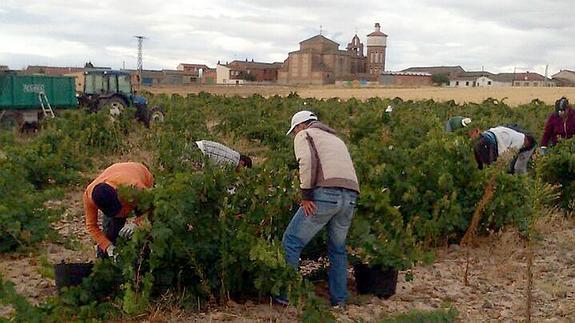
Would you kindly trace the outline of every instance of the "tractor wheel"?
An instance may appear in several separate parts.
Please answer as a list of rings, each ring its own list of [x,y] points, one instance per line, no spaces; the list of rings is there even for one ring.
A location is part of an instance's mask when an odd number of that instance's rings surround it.
[[[120,98],[116,97],[111,97],[113,98],[106,99],[99,102],[98,106],[98,110],[100,110],[104,109],[109,112],[112,118],[117,118],[126,111],[127,107],[126,103]]]
[[[153,106],[149,111],[149,124],[152,126],[156,124],[157,123],[162,123],[164,120],[164,113],[163,109],[159,106]]]

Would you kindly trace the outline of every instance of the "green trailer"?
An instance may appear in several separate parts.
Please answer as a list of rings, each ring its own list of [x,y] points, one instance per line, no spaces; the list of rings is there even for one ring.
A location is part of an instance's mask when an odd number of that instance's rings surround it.
[[[0,75],[0,124],[5,127],[8,126],[23,126],[27,124],[36,124],[41,118],[54,116],[54,110],[67,109],[76,109],[78,106],[78,101],[76,97],[75,78],[67,76],[23,75],[7,73]]]

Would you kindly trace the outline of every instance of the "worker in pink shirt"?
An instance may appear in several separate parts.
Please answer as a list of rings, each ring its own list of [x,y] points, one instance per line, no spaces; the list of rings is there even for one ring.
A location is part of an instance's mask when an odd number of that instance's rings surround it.
[[[555,145],[559,138],[570,139],[575,133],[575,110],[573,110],[567,98],[563,97],[555,102],[555,112],[550,115],[545,125],[544,133],[541,142],[541,153],[546,155],[547,148]]]

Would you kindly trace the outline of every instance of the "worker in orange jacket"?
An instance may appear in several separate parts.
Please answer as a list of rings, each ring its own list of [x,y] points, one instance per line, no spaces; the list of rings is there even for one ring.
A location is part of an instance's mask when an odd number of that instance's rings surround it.
[[[111,257],[116,258],[115,245],[118,235],[127,238],[131,236],[137,224],[139,224],[141,219],[141,212],[133,205],[127,203],[118,196],[117,189],[120,186],[128,186],[140,189],[151,188],[154,182],[153,175],[143,164],[134,162],[127,162],[113,164],[105,170],[87,186],[83,197],[86,223],[87,230],[97,243],[98,247],[97,256],[100,258]],[[126,224],[126,219],[133,209],[136,211],[136,219],[135,224],[132,223]],[[101,211],[104,215],[102,223],[102,230],[98,225],[98,211]]]

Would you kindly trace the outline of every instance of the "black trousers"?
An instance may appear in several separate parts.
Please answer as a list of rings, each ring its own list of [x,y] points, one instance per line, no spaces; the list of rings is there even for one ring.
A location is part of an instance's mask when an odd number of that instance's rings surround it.
[[[122,218],[103,216],[102,230],[108,240],[115,244],[118,237],[120,231],[126,223],[126,218]],[[107,258],[108,256],[106,252],[99,247],[98,246],[97,257],[100,258]]]

